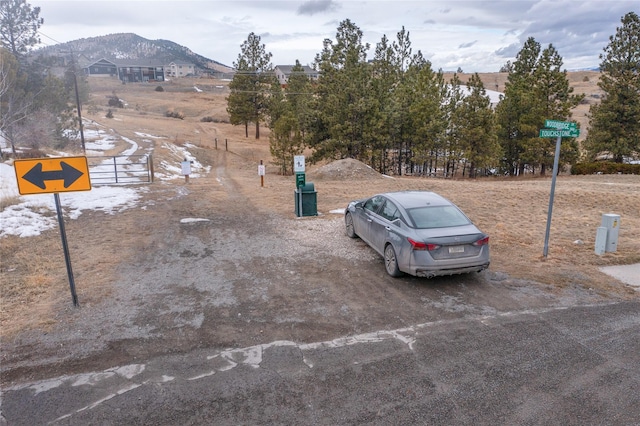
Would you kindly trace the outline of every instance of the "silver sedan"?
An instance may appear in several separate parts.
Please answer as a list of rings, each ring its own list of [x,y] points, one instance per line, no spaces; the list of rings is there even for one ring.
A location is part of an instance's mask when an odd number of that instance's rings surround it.
[[[483,271],[490,265],[489,236],[478,229],[464,213],[454,204],[436,193],[425,191],[402,191],[379,194],[366,199],[350,202],[345,212],[346,234],[352,238],[359,237],[376,251],[383,256],[386,270],[389,275],[397,277],[405,273],[416,276],[429,278],[439,276]]]

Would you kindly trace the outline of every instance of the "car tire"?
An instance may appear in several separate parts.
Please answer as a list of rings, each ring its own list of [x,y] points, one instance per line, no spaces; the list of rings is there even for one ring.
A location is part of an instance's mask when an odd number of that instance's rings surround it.
[[[356,238],[357,236],[354,229],[353,220],[351,213],[347,212],[345,216],[345,223],[346,235],[350,238]]]
[[[392,244],[387,244],[384,250],[384,260],[386,272],[393,277],[399,277],[403,275],[399,268],[395,251]]]

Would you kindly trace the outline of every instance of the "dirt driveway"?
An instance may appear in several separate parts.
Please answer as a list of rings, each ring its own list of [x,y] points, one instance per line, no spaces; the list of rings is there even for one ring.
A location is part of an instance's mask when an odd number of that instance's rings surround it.
[[[315,342],[377,330],[388,330],[424,322],[550,306],[563,306],[637,297],[612,281],[595,290],[580,268],[548,265],[547,282],[511,274],[497,240],[494,266],[483,273],[426,280],[409,277],[394,279],[385,274],[381,259],[361,241],[345,237],[341,214],[330,212],[343,205],[346,196],[381,188],[408,184],[377,177],[359,176],[356,169],[340,170],[352,174],[345,184],[328,181],[319,169],[309,177],[318,179],[320,216],[297,218],[293,215],[293,178],[268,176],[263,188],[251,163],[231,150],[200,148],[195,152],[199,160],[212,167],[211,173],[187,184],[181,181],[155,183],[145,194],[140,207],[114,215],[87,213],[67,225],[81,307],[72,308],[63,269],[57,268],[57,292],[49,305],[16,315],[40,315],[48,320],[2,337],[2,384],[17,383],[106,368],[166,354],[181,354],[200,348],[233,348],[274,341]],[[55,232],[34,240],[55,250]],[[548,282],[555,274],[565,281],[557,285]],[[446,183],[426,183],[437,187]]]

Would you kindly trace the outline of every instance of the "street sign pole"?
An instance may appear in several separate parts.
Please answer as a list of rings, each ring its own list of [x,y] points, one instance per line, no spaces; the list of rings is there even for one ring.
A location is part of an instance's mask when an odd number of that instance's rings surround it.
[[[18,191],[22,195],[53,193],[56,206],[58,220],[71,292],[73,306],[79,306],[68,247],[62,209],[58,192],[83,191],[91,190],[91,184],[88,166],[87,157],[81,157],[67,157],[32,159],[19,159],[14,161],[14,167]]]
[[[78,299],[76,292],[74,279],[67,241],[62,209],[61,206],[59,195],[58,193],[54,193],[54,197],[57,211],[57,215],[60,229],[60,232],[67,270],[71,293],[73,304],[75,307],[79,306]]]
[[[554,160],[552,182],[548,212],[548,214],[544,246],[543,252],[543,256],[546,258],[548,254],[549,238],[550,232],[550,228],[552,216],[552,211],[554,199],[554,194],[556,181],[556,177],[558,172],[559,164],[560,149],[561,145],[561,137],[559,134],[556,141],[555,157]]]
[[[556,120],[545,120],[545,129],[540,129],[539,137],[544,138],[549,138],[556,137],[556,147],[554,161],[553,173],[546,229],[543,256],[546,258],[548,254],[549,238],[552,215],[556,178],[558,173],[561,142],[562,137],[568,137],[575,138],[579,136],[579,130],[576,122],[567,122]]]

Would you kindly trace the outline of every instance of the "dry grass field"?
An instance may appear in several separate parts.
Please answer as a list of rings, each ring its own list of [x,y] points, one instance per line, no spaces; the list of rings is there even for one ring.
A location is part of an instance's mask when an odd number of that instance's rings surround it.
[[[582,176],[561,175],[557,181],[548,257],[542,257],[551,182],[551,178],[486,178],[471,180],[448,180],[429,178],[381,176],[354,162],[307,165],[307,180],[316,183],[319,216],[304,220],[333,220],[337,216],[330,211],[344,208],[350,200],[389,190],[424,189],[436,191],[459,205],[483,231],[491,236],[492,271],[523,279],[544,283],[551,289],[581,286],[602,294],[611,294],[625,298],[637,297],[638,293],[599,271],[599,266],[640,263],[640,176],[606,175]],[[255,203],[250,207],[294,219],[292,195],[296,180],[290,176],[281,176],[270,162],[267,129],[262,127],[260,141],[253,137],[254,129],[249,129],[249,138],[245,137],[244,128],[228,125],[226,110],[227,82],[207,79],[177,80],[171,82],[123,85],[109,79],[90,80],[91,98],[83,117],[99,123],[122,137],[137,139],[136,131],[161,137],[176,145],[192,144],[205,150],[219,149],[227,149],[231,154],[227,170],[239,191]],[[66,271],[61,260],[61,243],[56,231],[49,231],[40,236],[28,238],[4,237],[0,243],[0,291],[2,296],[0,323],[3,336],[56,322],[54,305],[68,304],[68,292],[58,291],[67,285]],[[71,245],[75,254],[74,273],[93,277],[86,285],[93,286],[96,294],[108,294],[115,266],[129,255],[136,245],[136,239],[153,231],[154,223],[136,230],[126,229],[128,213],[109,231],[122,237],[102,239],[92,237],[104,226],[98,213],[83,215],[81,221],[72,221],[68,226],[75,235],[84,233],[80,240],[91,242],[81,247]],[[594,251],[596,230],[604,213],[615,213],[622,216],[618,252],[597,256]],[[598,73],[570,73],[570,80],[577,93],[586,92],[588,101],[576,109],[573,116],[585,130],[589,102],[596,101]],[[482,74],[486,87],[493,90],[504,90],[504,74]],[[126,102],[126,108],[113,110],[114,118],[106,118],[108,96],[115,94]],[[177,161],[169,149],[157,143],[154,149],[154,161]],[[202,197],[213,196],[205,185],[215,178],[210,176],[192,181],[191,191],[202,191]],[[260,186],[257,166],[262,159],[267,166],[264,188]],[[184,113],[184,120],[165,117],[169,110]],[[148,197],[162,188],[152,184]],[[184,185],[180,179],[163,185]],[[215,122],[201,122],[202,117],[213,117]],[[165,89],[162,93],[154,90],[159,84]],[[194,85],[203,91],[195,92]]]

